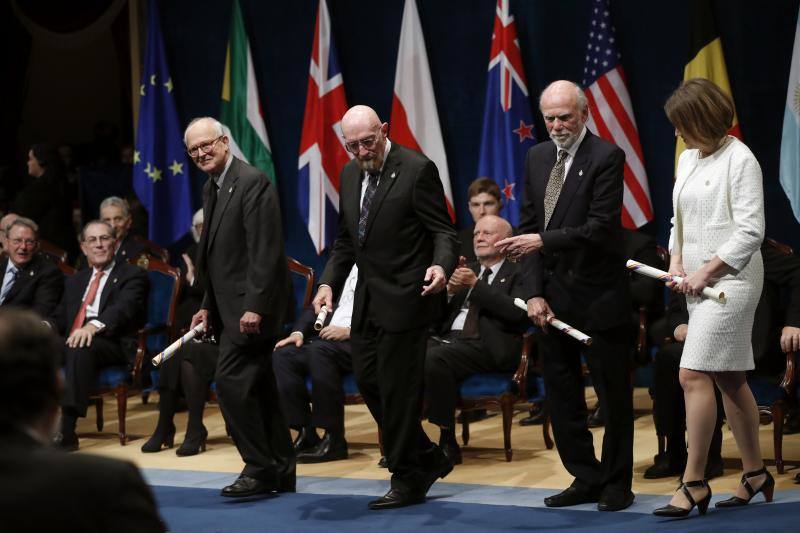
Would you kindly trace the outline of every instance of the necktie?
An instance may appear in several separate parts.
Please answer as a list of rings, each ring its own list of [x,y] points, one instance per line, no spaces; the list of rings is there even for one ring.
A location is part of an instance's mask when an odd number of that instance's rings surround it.
[[[469,301],[468,300],[469,306],[460,337],[463,339],[479,339],[479,313],[478,306]],[[488,283],[488,279],[492,272],[491,268],[485,268],[479,279],[479,282],[483,281]]]
[[[361,212],[359,219],[358,234],[358,240],[360,245],[363,245],[366,232],[366,227],[370,206],[378,185],[379,174],[369,174],[369,180],[364,195],[362,203]]]
[[[13,265],[8,269],[8,274],[10,274],[6,283],[2,290],[2,294],[0,294],[0,305],[4,302],[15,282],[17,278],[19,272],[17,268]]]
[[[556,162],[551,171],[545,192],[544,201],[545,218],[544,225],[541,229],[546,229],[554,210],[564,182],[565,160],[568,153],[566,150],[559,150]]]
[[[78,312],[75,317],[70,333],[71,334],[76,330],[83,326],[86,316],[87,309],[94,301],[97,295],[101,279],[105,275],[105,271],[98,271],[95,275],[90,285],[87,293]]]

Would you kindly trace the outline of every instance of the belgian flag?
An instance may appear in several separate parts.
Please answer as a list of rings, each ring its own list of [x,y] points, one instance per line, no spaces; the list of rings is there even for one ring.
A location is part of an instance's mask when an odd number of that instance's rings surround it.
[[[689,60],[684,70],[684,80],[692,78],[705,78],[713,82],[733,99],[733,95],[731,90],[720,36],[716,28],[713,15],[711,0],[694,0],[691,5]],[[738,117],[734,111],[733,125],[728,132],[732,135],[741,139],[741,134]],[[677,169],[678,156],[686,149],[683,140],[679,136],[676,143],[675,165]]]

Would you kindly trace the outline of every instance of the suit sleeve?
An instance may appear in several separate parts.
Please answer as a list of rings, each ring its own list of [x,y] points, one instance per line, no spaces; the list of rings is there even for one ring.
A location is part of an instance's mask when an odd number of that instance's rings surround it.
[[[115,337],[123,335],[141,326],[146,306],[146,302],[149,286],[149,282],[146,272],[138,267],[130,265],[131,275],[121,280],[121,285],[116,295],[110,296],[106,306],[99,314],[96,319],[105,325],[103,336]],[[112,281],[108,280],[106,287]]]
[[[286,260],[283,251],[283,238],[280,209],[275,188],[263,174],[260,178],[247,181],[243,192],[243,218],[248,260],[243,311],[251,311],[263,316],[280,305],[276,299],[281,292],[274,290],[280,285],[281,287],[287,282],[281,274],[286,268]],[[204,303],[209,299],[207,294]]]
[[[520,223],[518,234],[535,233],[540,232],[534,197],[533,182],[534,149],[530,148],[526,156],[525,169],[526,181],[520,213]],[[536,251],[522,259],[522,268],[525,273],[524,300],[543,295],[543,271],[540,253]]]
[[[762,245],[761,249],[763,257],[765,281],[778,285],[783,293],[788,295],[788,306],[784,326],[800,327],[800,260],[797,256],[784,254],[767,245]]]
[[[543,250],[552,251],[580,248],[588,244],[600,247],[606,243],[614,230],[619,224],[623,195],[624,184],[623,180],[624,158],[624,151],[615,147],[599,165],[593,188],[585,223],[575,227],[564,227],[542,232]]]
[[[313,327],[316,317],[313,312],[313,309],[305,309],[292,328],[292,331],[298,331],[303,333],[304,338],[308,339],[316,334],[316,332]],[[329,313],[329,318],[333,314]]]
[[[42,277],[37,286],[32,303],[32,309],[42,317],[47,317],[51,315],[58,305],[64,290],[64,277],[61,271],[57,268],[48,268],[42,273]]]
[[[103,517],[108,517],[108,521],[103,530],[124,533],[159,533],[167,531],[165,525],[158,513],[154,497],[138,470],[133,464],[125,463],[120,471],[108,476],[108,481],[117,485],[117,490],[108,489]]]
[[[428,161],[422,169],[414,185],[413,196],[413,204],[415,211],[432,237],[434,246],[432,264],[440,265],[448,276],[453,272],[457,263],[458,245],[458,237],[446,208],[446,201],[441,181],[434,162]]]
[[[514,329],[531,326],[526,312],[514,305],[514,297],[524,298],[525,292],[522,275],[516,272],[513,276],[512,286],[510,294],[506,294],[497,289],[494,285],[490,285],[483,281],[478,281],[470,294],[470,299],[494,316],[500,319]]]

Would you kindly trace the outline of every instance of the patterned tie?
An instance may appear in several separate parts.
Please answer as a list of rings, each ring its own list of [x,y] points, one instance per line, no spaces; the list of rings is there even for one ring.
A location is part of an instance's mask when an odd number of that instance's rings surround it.
[[[461,333],[460,338],[465,339],[479,339],[479,313],[478,306],[474,304],[468,298],[468,310]],[[492,272],[491,268],[485,268],[479,279],[479,282],[488,282],[488,279]]]
[[[4,302],[15,282],[18,276],[19,270],[13,265],[9,268],[8,272],[10,275],[7,282],[0,295],[0,305]]]
[[[70,335],[76,330],[82,327],[84,323],[88,306],[92,305],[97,295],[101,279],[105,275],[105,271],[99,271],[94,277],[89,287],[89,289],[78,312],[75,317],[72,327],[70,331]]]
[[[568,153],[566,150],[558,150],[557,160],[551,171],[545,192],[544,201],[545,218],[544,225],[541,229],[546,229],[548,225],[556,205],[564,182],[565,160]]]
[[[377,174],[369,174],[369,181],[366,188],[362,202],[361,213],[359,218],[358,237],[359,245],[363,245],[366,232],[366,227],[371,203],[377,188],[378,182],[380,175],[376,173]]]

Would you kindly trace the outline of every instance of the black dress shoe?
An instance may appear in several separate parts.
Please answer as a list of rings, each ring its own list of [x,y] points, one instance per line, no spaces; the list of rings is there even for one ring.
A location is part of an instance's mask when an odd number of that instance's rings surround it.
[[[381,456],[377,464],[378,467],[381,468],[388,468],[388,462],[385,456]]]
[[[437,445],[433,445],[430,449],[420,454],[420,459],[426,475],[422,489],[423,496],[427,493],[432,485],[440,478],[446,477],[453,469],[454,464],[450,457]]]
[[[625,491],[615,490],[604,490],[597,505],[597,509],[600,511],[619,511],[628,508],[634,502],[634,494],[629,490]]]
[[[341,435],[335,436],[328,431],[314,448],[298,453],[297,458],[297,463],[319,463],[345,459],[348,459],[348,448],[346,440]]]
[[[438,445],[444,453],[450,460],[454,464],[462,464],[463,460],[461,450],[456,439],[454,431],[451,429],[441,429],[439,441]]]
[[[682,459],[670,457],[666,452],[654,456],[654,464],[645,470],[643,477],[646,479],[658,479],[677,476],[680,476],[685,468],[686,460],[685,455]]]
[[[595,410],[590,413],[587,418],[587,426],[590,428],[596,428],[604,426],[604,422],[599,405]]]
[[[528,416],[519,420],[519,425],[524,426],[541,425],[544,421],[544,410],[541,405],[537,403],[532,406],[529,411],[529,416]]]
[[[314,428],[310,427],[303,427],[298,430],[298,434],[293,444],[294,449],[296,454],[312,449],[319,444],[320,440]]]
[[[242,474],[234,483],[221,489],[221,495],[225,497],[246,497],[261,494],[267,494],[273,491],[267,484],[255,478]]]
[[[77,451],[79,448],[79,441],[76,434],[74,432],[70,433],[65,433],[59,432],[53,439],[53,446],[64,451]]]
[[[398,508],[421,503],[425,501],[425,495],[420,493],[399,491],[399,490],[392,488],[383,496],[368,503],[369,509],[378,510]]]
[[[560,493],[545,498],[544,502],[547,507],[565,507],[589,503],[598,503],[600,498],[598,491],[584,490],[571,486]]]

